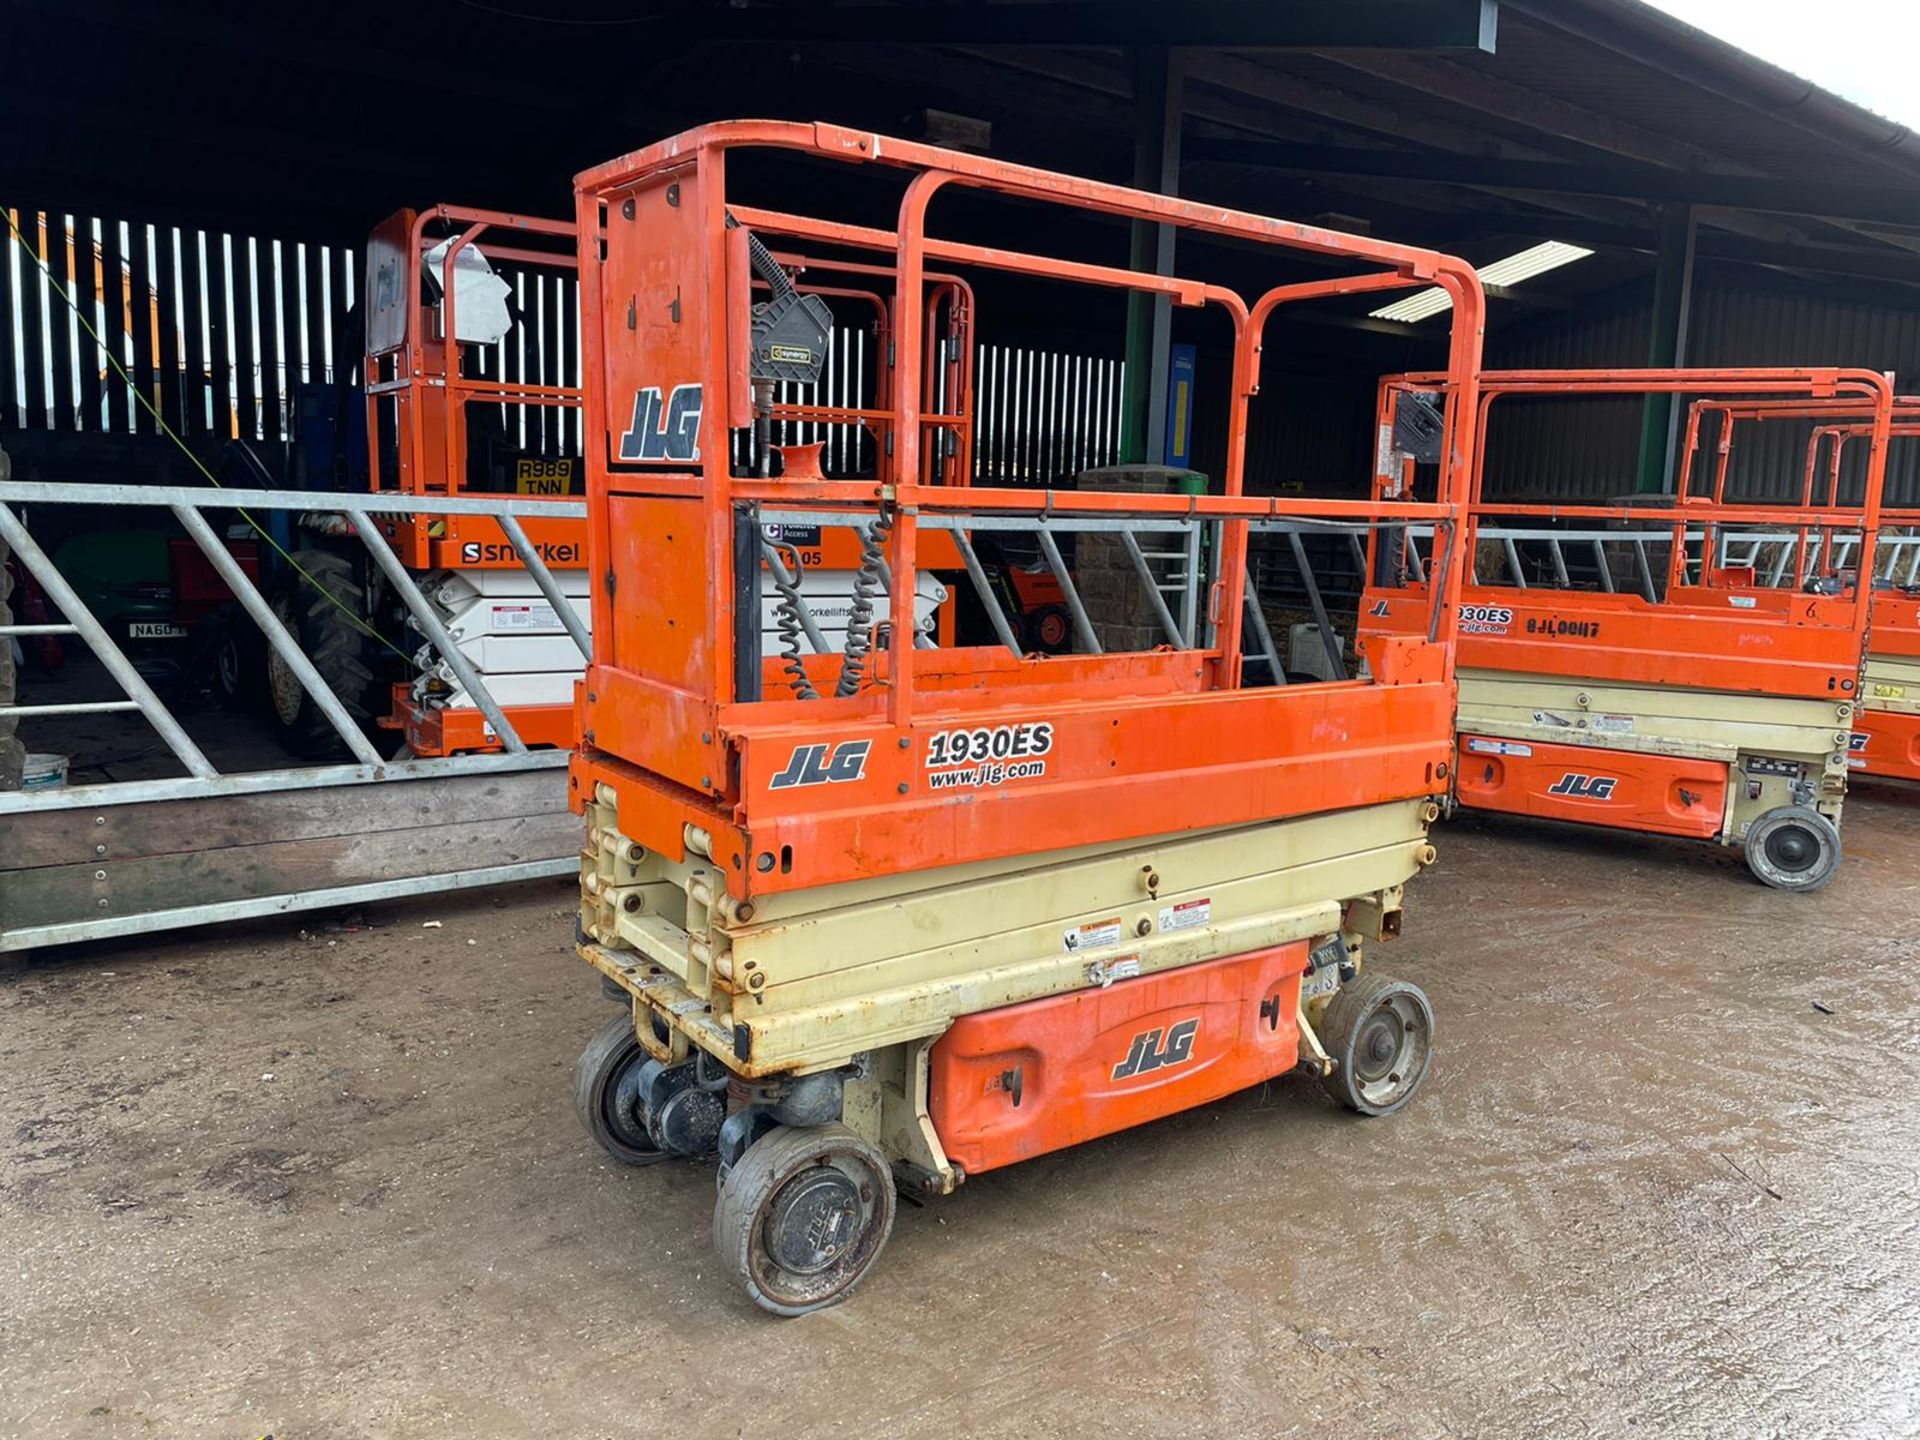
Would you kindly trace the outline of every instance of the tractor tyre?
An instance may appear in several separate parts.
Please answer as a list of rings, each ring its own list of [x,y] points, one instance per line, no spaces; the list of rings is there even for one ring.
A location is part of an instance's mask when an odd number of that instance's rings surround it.
[[[372,643],[362,626],[370,623],[367,587],[362,570],[347,556],[326,549],[298,549],[272,600],[272,608],[350,716],[365,723],[373,718],[380,691],[369,651]],[[263,684],[272,717],[285,749],[302,758],[328,758],[344,752],[343,742],[292,670],[270,646],[264,646]]]

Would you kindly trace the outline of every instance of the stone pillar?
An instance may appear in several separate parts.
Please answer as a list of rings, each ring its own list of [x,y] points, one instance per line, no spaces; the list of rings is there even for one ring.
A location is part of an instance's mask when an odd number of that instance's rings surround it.
[[[1082,533],[1075,537],[1074,579],[1096,635],[1106,652],[1149,650],[1169,641],[1122,540],[1117,534]],[[1081,472],[1075,479],[1078,489],[1139,494],[1174,493],[1177,481],[1191,472],[1181,468],[1147,464],[1124,464]],[[1165,537],[1139,537],[1143,550],[1167,548]],[[1165,596],[1171,610],[1178,616],[1178,596]]]

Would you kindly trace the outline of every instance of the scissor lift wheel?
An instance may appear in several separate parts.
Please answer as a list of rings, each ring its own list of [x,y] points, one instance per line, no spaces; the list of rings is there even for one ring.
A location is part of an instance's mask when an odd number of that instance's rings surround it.
[[[713,1218],[714,1248],[760,1306],[782,1316],[795,1316],[830,1306],[846,1296],[874,1265],[891,1231],[897,1202],[889,1168],[881,1153],[841,1124],[805,1128],[776,1126],[747,1148],[723,1175]]]
[[[636,1038],[630,1013],[623,1013],[603,1026],[583,1050],[576,1068],[575,1096],[577,1112],[588,1133],[613,1158],[623,1164],[639,1166],[657,1163],[668,1156],[649,1136],[641,1100],[640,1073],[648,1058]]]
[[[1745,855],[1751,871],[1766,884],[1784,891],[1809,892],[1822,888],[1833,878],[1841,862],[1840,834],[1831,821],[1813,809],[1789,805],[1768,811],[1750,826],[1745,842]]]
[[[1336,1064],[1322,1082],[1329,1095],[1362,1116],[1382,1116],[1396,1111],[1409,1101],[1430,1069],[1434,1017],[1427,996],[1416,984],[1364,973],[1345,986],[1328,1005],[1318,1030],[1322,1044]]]

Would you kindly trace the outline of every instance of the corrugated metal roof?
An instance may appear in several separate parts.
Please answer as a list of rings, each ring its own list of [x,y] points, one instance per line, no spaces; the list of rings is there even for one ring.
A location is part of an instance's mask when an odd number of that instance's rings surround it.
[[[1909,389],[1920,387],[1920,313],[1741,283],[1735,276],[1708,276],[1695,295],[1689,334],[1689,363],[1707,367],[1840,365],[1892,372]],[[1635,485],[1640,425],[1640,402],[1629,400],[1608,410],[1601,401],[1515,403],[1489,427],[1488,491],[1503,498],[1594,499],[1630,492]],[[1626,367],[1645,363],[1651,311],[1644,297],[1595,311],[1570,323],[1496,341],[1488,351],[1489,368],[1563,368]],[[1738,437],[1733,481],[1739,494],[1755,499],[1780,500],[1797,490],[1804,468],[1807,428],[1777,422],[1747,429]],[[1889,459],[1888,503],[1920,506],[1920,442],[1896,442]]]

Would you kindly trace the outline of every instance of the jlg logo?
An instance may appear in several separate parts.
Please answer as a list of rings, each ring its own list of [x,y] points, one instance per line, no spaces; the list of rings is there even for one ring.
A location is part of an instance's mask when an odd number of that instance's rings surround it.
[[[1547,793],[1572,798],[1586,798],[1604,802],[1610,800],[1619,782],[1615,777],[1591,776],[1575,772],[1568,772],[1550,787]]]
[[[1154,1028],[1134,1036],[1127,1057],[1113,1068],[1111,1079],[1121,1080],[1182,1064],[1190,1059],[1199,1023],[1198,1017],[1178,1023],[1168,1029]]]
[[[770,789],[794,788],[824,784],[851,782],[861,779],[872,742],[864,740],[833,745],[815,744],[796,747],[785,768],[770,781]]]
[[[698,432],[703,409],[703,391],[700,383],[677,385],[663,403],[660,387],[647,387],[636,391],[629,429],[620,438],[619,457],[622,461],[657,461],[698,462]]]

